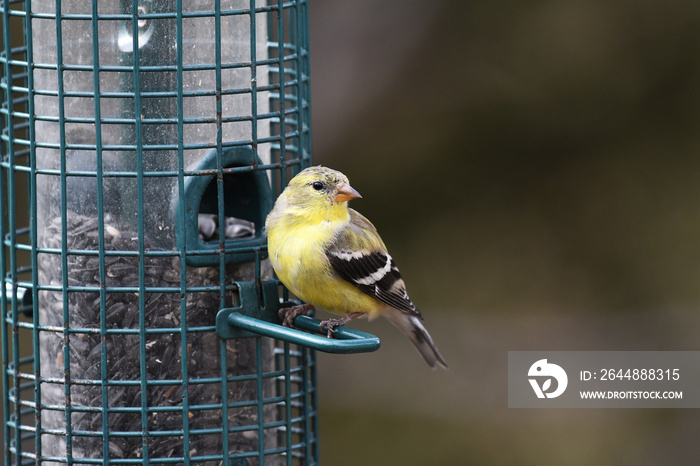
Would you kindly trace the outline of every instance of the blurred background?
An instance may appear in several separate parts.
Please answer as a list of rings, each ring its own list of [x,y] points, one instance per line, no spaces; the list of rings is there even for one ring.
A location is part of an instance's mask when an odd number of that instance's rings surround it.
[[[478,1],[456,0],[310,0],[314,161],[345,172],[364,197],[352,204],[375,223],[400,267],[412,298],[423,311],[427,326],[451,367],[449,371],[430,371],[408,341],[386,321],[356,322],[351,326],[381,336],[383,348],[377,353],[347,356],[319,355],[321,460],[326,465],[423,465],[427,464],[620,465],[698,464],[700,420],[691,409],[519,410],[507,408],[507,352],[519,350],[698,350],[700,277],[700,3],[690,0],[606,1],[602,0]]]
[[[430,371],[406,339],[386,321],[358,322],[351,325],[382,337],[382,349],[378,353],[350,356],[320,355],[321,459],[325,465],[441,464],[614,465],[697,464],[700,421],[693,409],[521,410],[507,408],[507,352],[518,350],[698,350],[700,285],[700,4],[689,0],[607,1],[600,0],[514,1],[311,0],[311,43],[314,161],[343,171],[364,197],[351,205],[374,221],[406,279],[409,293],[423,312],[427,326],[451,367],[448,371]]]

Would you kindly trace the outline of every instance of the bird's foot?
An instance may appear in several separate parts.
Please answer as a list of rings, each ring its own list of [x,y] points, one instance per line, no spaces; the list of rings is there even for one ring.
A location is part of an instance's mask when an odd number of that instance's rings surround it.
[[[345,325],[352,320],[363,315],[359,312],[350,314],[346,315],[339,318],[326,320],[320,322],[319,327],[319,331],[322,332],[324,331],[324,326],[327,330],[327,337],[331,339],[336,327]]]
[[[296,317],[300,315],[306,315],[307,312],[314,309],[314,306],[310,304],[305,304],[294,306],[281,308],[278,312],[278,317],[282,322],[283,326],[291,328],[295,328],[293,322]]]

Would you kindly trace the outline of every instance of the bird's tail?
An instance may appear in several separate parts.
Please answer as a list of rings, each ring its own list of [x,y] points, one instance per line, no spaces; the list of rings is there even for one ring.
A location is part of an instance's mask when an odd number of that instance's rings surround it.
[[[411,341],[415,346],[430,367],[435,368],[437,364],[446,369],[447,364],[434,343],[431,337],[419,318],[396,309],[391,308],[381,313],[382,315],[403,332]]]

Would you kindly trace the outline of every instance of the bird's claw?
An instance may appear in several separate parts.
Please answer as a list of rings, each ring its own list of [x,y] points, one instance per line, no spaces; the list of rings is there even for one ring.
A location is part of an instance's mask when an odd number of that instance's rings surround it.
[[[300,315],[305,315],[309,310],[313,310],[314,306],[310,304],[305,304],[289,307],[284,307],[278,310],[278,316],[281,321],[283,326],[291,328],[295,328],[293,324],[295,318]]]
[[[332,339],[336,327],[342,326],[346,324],[352,320],[363,314],[359,312],[357,312],[338,318],[321,321],[319,325],[319,331],[323,332],[325,326],[327,329],[327,337]]]
[[[331,319],[329,320],[321,321],[319,325],[319,332],[323,332],[325,326],[327,329],[327,338],[333,338],[333,334],[335,331],[335,327],[342,325],[344,324],[337,321],[340,319]]]

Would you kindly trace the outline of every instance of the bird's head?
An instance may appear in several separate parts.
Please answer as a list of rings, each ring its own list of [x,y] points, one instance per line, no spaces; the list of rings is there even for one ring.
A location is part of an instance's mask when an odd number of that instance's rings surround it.
[[[316,166],[303,170],[292,179],[285,191],[287,195],[291,196],[296,203],[308,206],[315,206],[319,207],[324,206],[331,208],[339,204],[345,205],[347,201],[362,197],[350,184],[347,177],[341,172],[326,167]]]
[[[289,183],[277,200],[266,221],[266,229],[268,233],[278,225],[282,224],[288,227],[295,224],[308,225],[330,224],[349,221],[350,213],[346,202],[362,196],[351,186],[346,176],[340,172],[321,166],[306,168],[296,175]]]

